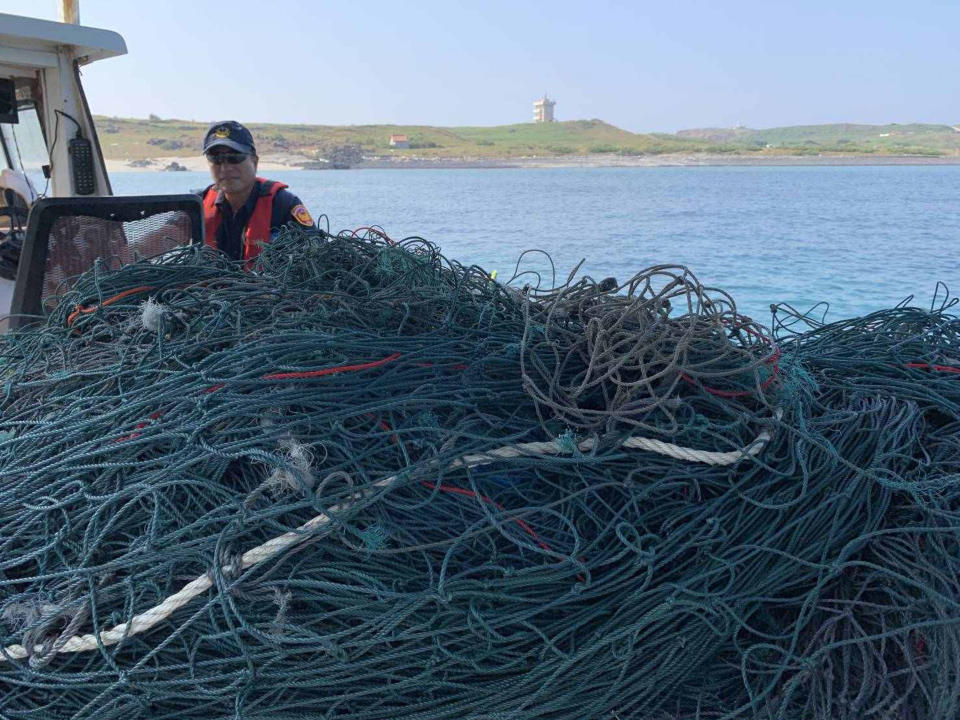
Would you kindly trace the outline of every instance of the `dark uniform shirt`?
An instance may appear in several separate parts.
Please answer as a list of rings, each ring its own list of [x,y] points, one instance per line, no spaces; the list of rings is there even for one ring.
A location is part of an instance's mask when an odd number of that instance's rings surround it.
[[[218,192],[215,203],[222,218],[216,237],[217,248],[235,261],[243,258],[243,233],[253,213],[257,200],[260,195],[261,183],[257,180],[245,204],[235,213],[222,192]],[[270,225],[271,229],[278,228],[292,221],[303,224],[302,213],[299,218],[292,212],[303,204],[298,197],[286,189],[281,189],[274,195]]]

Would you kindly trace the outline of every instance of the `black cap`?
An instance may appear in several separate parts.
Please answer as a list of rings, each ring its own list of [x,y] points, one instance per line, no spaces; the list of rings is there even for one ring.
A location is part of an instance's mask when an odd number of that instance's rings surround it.
[[[249,130],[239,123],[231,120],[213,123],[207,131],[203,145],[203,154],[218,146],[228,147],[234,150],[252,154],[256,153],[253,139]]]

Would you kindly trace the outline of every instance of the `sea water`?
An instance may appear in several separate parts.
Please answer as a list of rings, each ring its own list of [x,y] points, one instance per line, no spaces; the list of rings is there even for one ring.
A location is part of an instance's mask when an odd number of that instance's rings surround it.
[[[771,303],[785,302],[804,310],[822,301],[829,302],[828,321],[891,307],[913,294],[913,304],[929,307],[939,280],[960,293],[960,166],[808,166],[804,167],[702,167],[291,171],[264,173],[289,185],[315,217],[325,213],[332,231],[379,225],[395,240],[416,234],[438,244],[446,256],[465,264],[477,264],[506,281],[518,271],[526,273],[513,283],[549,285],[564,280],[582,259],[579,274],[624,281],[647,266],[671,263],[687,265],[703,283],[730,292],[739,310],[768,325]],[[111,175],[115,194],[176,193],[204,187],[210,181],[204,172],[130,172]]]

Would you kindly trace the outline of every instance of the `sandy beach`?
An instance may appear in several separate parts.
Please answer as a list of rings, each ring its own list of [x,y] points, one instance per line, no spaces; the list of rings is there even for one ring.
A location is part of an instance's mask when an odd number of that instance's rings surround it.
[[[130,159],[105,159],[108,174],[119,172],[172,172],[166,168],[174,163],[182,167],[187,171],[195,171],[206,172],[208,168],[208,163],[202,155],[192,156],[173,156],[152,158],[146,161],[135,161],[134,165]],[[260,158],[258,170],[262,172],[301,169],[305,159],[298,156],[276,156],[266,155]]]

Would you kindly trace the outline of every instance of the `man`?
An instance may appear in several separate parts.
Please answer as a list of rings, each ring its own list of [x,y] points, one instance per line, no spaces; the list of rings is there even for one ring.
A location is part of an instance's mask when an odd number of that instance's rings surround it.
[[[247,128],[235,121],[224,121],[211,125],[204,139],[203,151],[208,161],[214,183],[200,193],[203,201],[206,243],[234,259],[250,262],[260,253],[263,244],[270,242],[274,230],[292,221],[307,227],[314,227],[314,223],[308,211],[299,198],[287,190],[287,185],[257,177],[258,159],[252,135]]]

